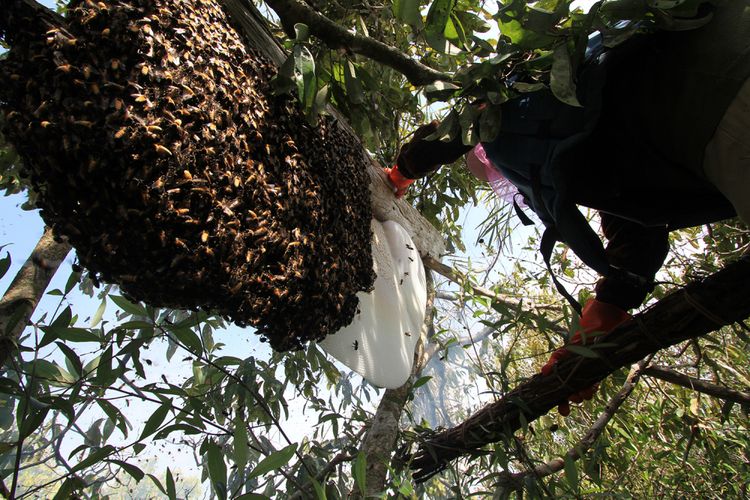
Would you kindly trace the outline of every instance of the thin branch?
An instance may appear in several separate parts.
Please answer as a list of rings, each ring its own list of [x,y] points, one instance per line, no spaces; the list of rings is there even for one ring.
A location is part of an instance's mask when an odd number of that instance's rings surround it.
[[[551,475],[563,469],[565,465],[566,459],[575,461],[588,451],[604,430],[606,426],[614,416],[623,403],[633,391],[641,376],[645,373],[644,368],[652,356],[633,365],[620,391],[611,398],[604,410],[581,440],[567,451],[564,458],[558,457],[546,463],[536,466],[532,470],[515,473],[501,473],[498,484],[502,487],[518,490],[523,489],[526,477],[532,475],[538,479]]]
[[[286,24],[291,25],[302,23],[308,26],[311,33],[332,48],[345,48],[354,53],[359,54],[398,71],[402,74],[415,86],[425,85],[440,80],[450,80],[449,76],[415,60],[396,48],[370,37],[355,34],[309,7],[306,3],[295,0],[266,0],[267,4],[274,9],[279,16]]]
[[[725,400],[741,404],[750,404],[750,393],[735,390],[708,382],[697,378],[686,375],[666,367],[655,365],[650,365],[644,369],[643,374],[655,378],[662,380],[699,392]]]
[[[467,283],[467,278],[453,268],[442,263],[431,256],[427,256],[422,259],[425,268],[429,269],[444,277],[452,282],[462,286]],[[521,303],[513,301],[484,287],[473,285],[469,285],[472,290],[475,294],[489,298],[495,302],[504,306],[512,310],[518,309],[521,305]],[[564,328],[554,324],[545,317],[537,314],[532,314],[531,317],[536,320],[543,320],[547,323],[550,323],[550,329],[561,335],[567,335],[568,331]]]
[[[475,344],[482,341],[496,331],[496,328],[487,325],[478,335],[469,335],[463,336],[457,339],[457,342],[451,344],[451,346],[455,345],[459,347],[463,347]],[[426,356],[425,366],[442,348],[442,346],[436,343],[430,343],[425,350],[425,358]]]
[[[61,263],[69,252],[71,247],[66,243],[59,243],[55,241],[51,229],[46,228],[43,234],[29,257],[17,274],[0,301],[0,368],[5,365],[9,358],[17,349],[17,341],[26,327],[35,309],[42,297],[50,281]]]

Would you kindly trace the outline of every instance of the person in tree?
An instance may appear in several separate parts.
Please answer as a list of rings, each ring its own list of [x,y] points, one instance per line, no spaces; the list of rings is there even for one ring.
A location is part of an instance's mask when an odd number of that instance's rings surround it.
[[[581,312],[580,329],[569,342],[585,343],[586,334],[609,331],[630,317],[628,311],[641,305],[654,286],[654,278],[667,256],[669,231],[706,224],[738,215],[747,223],[750,219],[750,0],[735,0],[727,2],[710,2],[712,20],[698,29],[637,35],[609,51],[590,43],[590,52],[577,74],[577,96],[583,107],[564,105],[548,89],[526,94],[502,104],[501,131],[494,141],[482,143],[469,155],[471,170],[484,180],[510,182],[546,226],[541,249],[547,263],[555,242],[564,241],[587,265],[602,275],[595,288],[595,298],[587,302]],[[395,167],[386,170],[397,197],[404,194],[409,184],[444,165],[452,163],[471,150],[459,137],[448,142],[427,139],[438,129],[437,121],[420,127],[398,155]],[[597,209],[607,243],[606,248],[576,206]],[[541,371],[547,375],[569,352],[563,348],[554,352]],[[596,387],[570,397],[573,402],[591,398]],[[570,406],[565,402],[558,410],[566,416]],[[486,156],[485,168],[474,160]],[[572,300],[560,285],[558,289]]]

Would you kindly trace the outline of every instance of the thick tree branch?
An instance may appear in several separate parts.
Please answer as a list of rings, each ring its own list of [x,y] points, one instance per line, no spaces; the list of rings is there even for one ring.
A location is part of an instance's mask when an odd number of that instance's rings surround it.
[[[666,367],[655,365],[650,365],[643,370],[643,374],[655,378],[662,380],[693,390],[728,401],[732,401],[741,404],[750,404],[750,393],[739,391],[724,387],[696,378],[681,373]]]
[[[649,354],[691,338],[695,338],[750,316],[750,258],[745,257],[701,281],[694,282],[670,294],[648,309],[601,338],[600,343],[591,347],[598,357],[588,358],[573,356],[560,362],[554,372],[546,376],[538,374],[500,399],[472,415],[460,425],[432,436],[423,442],[412,458],[415,479],[422,481],[443,470],[451,460],[462,455],[479,453],[482,446],[510,437],[525,422],[531,422],[566,400],[572,394],[600,381],[619,368],[633,363]]]
[[[396,48],[369,37],[354,34],[331,20],[315,11],[306,4],[297,0],[266,0],[267,4],[272,7],[283,21],[290,25],[302,23],[308,26],[311,33],[332,48],[344,48],[392,68],[401,73],[414,85],[424,85],[440,80],[449,80],[449,76],[412,59]]]
[[[0,367],[2,367],[17,348],[17,342],[56,271],[70,250],[70,246],[66,243],[59,243],[54,240],[51,229],[47,228],[30,256],[17,274],[4,295],[0,301]]]
[[[569,459],[574,461],[580,459],[583,454],[587,452],[599,437],[618,410],[634,389],[640,378],[648,361],[644,360],[632,366],[632,367],[620,391],[611,398],[604,410],[580,441],[566,452],[565,456]],[[525,478],[529,476],[541,478],[551,475],[563,469],[565,465],[565,458],[558,457],[546,463],[536,466],[533,470],[514,473],[502,473],[499,478],[499,486],[515,490],[523,490]]]

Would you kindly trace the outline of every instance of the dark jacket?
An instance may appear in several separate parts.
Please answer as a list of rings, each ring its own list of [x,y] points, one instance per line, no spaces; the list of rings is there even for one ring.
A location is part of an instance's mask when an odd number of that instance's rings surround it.
[[[610,280],[599,284],[597,291],[609,296],[606,300],[626,309],[639,305],[650,288],[642,287],[635,289],[613,272],[613,265],[652,280],[668,252],[668,231],[708,223],[736,215],[729,201],[705,178],[702,167],[704,151],[728,105],[750,73],[750,0],[731,0],[719,6],[712,21],[704,27],[685,32],[662,32],[635,37],[610,50],[593,52],[594,56],[585,62],[577,75],[578,95],[582,109],[563,104],[546,89],[503,104],[501,132],[495,140],[482,145],[498,170],[517,186],[531,208],[588,265]],[[604,232],[610,241],[607,251],[576,205],[590,207],[602,213]],[[431,146],[425,157],[445,155],[441,163],[450,163],[468,149],[457,142]],[[403,172],[416,179],[427,172]]]

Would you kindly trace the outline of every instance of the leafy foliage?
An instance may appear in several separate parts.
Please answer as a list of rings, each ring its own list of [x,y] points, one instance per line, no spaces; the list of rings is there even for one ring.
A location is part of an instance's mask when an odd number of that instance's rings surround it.
[[[343,371],[313,344],[302,351],[279,355],[254,342],[250,333],[227,327],[220,317],[163,309],[130,302],[111,286],[94,289],[86,277],[72,271],[46,297],[19,343],[20,350],[0,378],[0,479],[18,497],[185,497],[200,490],[221,498],[345,498],[354,489],[368,489],[367,469],[378,461],[361,450],[366,429],[379,424],[373,417],[383,393]],[[468,144],[493,135],[498,127],[493,105],[548,84],[562,98],[570,98],[572,68],[579,64],[584,35],[600,28],[614,44],[635,31],[616,22],[628,18],[654,27],[671,9],[689,16],[697,1],[609,0],[585,14],[566,0],[502,1],[497,11],[476,0],[396,0],[391,3],[312,2],[317,10],[347,29],[385,41],[422,62],[452,75],[451,80],[414,89],[399,73],[343,49],[329,50],[297,26],[296,37],[286,43],[292,55],[277,81],[279,91],[296,90],[313,117],[328,101],[344,113],[375,156],[388,165],[413,127],[435,114],[448,115],[442,135],[461,133]],[[446,234],[455,251],[446,259],[466,276],[458,285],[440,281],[430,347],[436,354],[415,381],[400,422],[399,447],[414,444],[421,432],[455,423],[530,377],[576,325],[572,313],[554,293],[537,252],[539,234],[521,227],[511,208],[500,205],[461,168],[445,168],[411,191],[413,203]],[[519,488],[529,497],[602,495],[632,497],[744,497],[750,482],[748,409],[657,380],[645,378],[582,461],[566,460],[562,472],[542,479],[527,474]],[[453,469],[423,485],[413,485],[408,471],[394,461],[380,495],[407,498],[507,497],[515,494],[501,480],[503,472],[524,472],[573,448],[624,381],[624,372],[606,380],[594,401],[579,407],[566,420],[553,413],[526,427],[512,441],[497,444],[485,455],[453,464]],[[750,231],[738,221],[731,221],[672,234],[672,251],[651,300],[658,300],[669,287],[711,272],[748,250]],[[741,325],[660,353],[654,361],[716,384],[747,392],[750,385],[749,337]],[[559,276],[583,298],[596,279],[560,247],[552,260]],[[11,193],[26,187],[12,176],[18,161],[3,142],[0,146],[1,187]],[[4,247],[0,271],[25,258]],[[491,104],[482,112],[471,105],[478,99]],[[478,286],[488,289],[503,301],[476,292]]]

